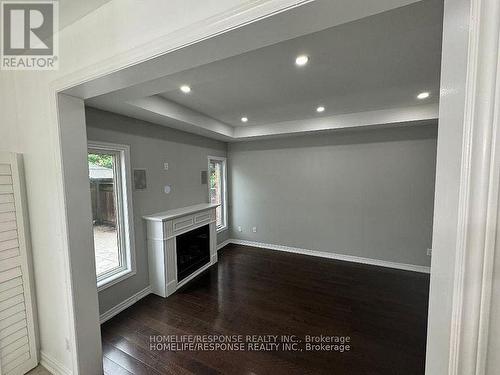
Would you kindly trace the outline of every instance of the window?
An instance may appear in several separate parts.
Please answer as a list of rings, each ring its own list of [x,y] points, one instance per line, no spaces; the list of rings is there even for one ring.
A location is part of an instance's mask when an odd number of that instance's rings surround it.
[[[226,158],[214,157],[208,156],[208,174],[209,179],[208,183],[209,187],[209,202],[220,204],[220,205],[216,210],[216,220],[217,230],[221,231],[227,228],[227,210],[226,203],[227,199],[226,180]]]
[[[131,201],[130,166],[129,147],[124,145],[90,142],[88,150],[88,161],[91,197],[96,271],[98,289],[101,290],[135,274],[135,259],[133,225],[133,217]]]

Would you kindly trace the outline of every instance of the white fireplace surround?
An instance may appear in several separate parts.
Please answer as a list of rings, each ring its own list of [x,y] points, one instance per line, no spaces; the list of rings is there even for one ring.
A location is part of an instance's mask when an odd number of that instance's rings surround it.
[[[216,208],[218,204],[203,203],[191,206],[166,211],[142,217],[147,221],[147,236],[149,267],[149,275],[152,293],[156,294],[163,297],[167,297],[186,284],[209,267],[217,262],[216,240]],[[180,235],[209,224],[210,248],[210,262],[200,268],[179,282],[177,278],[177,264],[176,237]]]

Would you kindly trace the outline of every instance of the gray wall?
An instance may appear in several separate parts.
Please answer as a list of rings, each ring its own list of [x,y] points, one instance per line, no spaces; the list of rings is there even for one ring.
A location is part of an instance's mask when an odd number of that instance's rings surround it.
[[[207,155],[225,156],[228,146],[229,196],[229,211],[230,229],[217,235],[219,243],[230,237],[240,239],[426,266],[431,262],[425,251],[431,244],[437,125],[370,130],[360,130],[228,144],[104,111],[86,108],[87,134],[89,140],[128,144],[131,148],[131,167],[147,169],[148,187],[147,191],[133,191],[133,198],[137,261],[137,275],[99,293],[100,312],[103,313],[148,285],[147,257],[145,231],[142,215],[207,201],[207,185],[200,184],[200,170],[207,170]],[[165,184],[172,185],[172,191],[168,196],[162,192]],[[163,171],[163,162],[169,162],[169,171]],[[250,231],[253,226],[257,226],[257,234]],[[242,233],[235,229],[242,226]]]
[[[208,202],[208,186],[200,183],[200,172],[207,169],[207,155],[226,156],[227,144],[217,141],[119,115],[86,107],[87,138],[91,141],[103,141],[130,145],[131,153],[131,168],[143,168],[147,170],[147,189],[143,191],[133,191],[133,204],[135,228],[137,274],[118,284],[99,292],[99,302],[101,314],[149,285],[145,231],[145,225],[142,219],[143,215],[204,202]],[[165,184],[172,185],[172,192],[168,195],[162,192]],[[227,238],[227,233],[223,232],[218,235],[219,242]],[[169,163],[169,171],[163,170],[164,161]]]
[[[275,244],[416,265],[431,265],[425,250],[431,246],[436,150],[437,124],[421,126],[337,132],[280,139],[233,143],[228,147],[230,172],[231,238]],[[250,231],[253,226],[257,226],[257,234]],[[236,230],[238,226],[242,227],[242,233]]]

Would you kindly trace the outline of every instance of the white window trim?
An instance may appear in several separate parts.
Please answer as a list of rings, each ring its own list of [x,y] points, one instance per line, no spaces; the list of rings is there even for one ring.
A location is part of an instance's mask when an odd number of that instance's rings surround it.
[[[134,222],[132,199],[131,168],[130,165],[130,146],[128,145],[94,141],[88,141],[88,150],[105,151],[114,151],[120,153],[121,164],[120,166],[121,170],[122,186],[125,185],[120,198],[122,202],[123,212],[123,220],[126,224],[123,228],[125,232],[123,238],[124,244],[125,258],[127,263],[127,267],[97,281],[97,290],[101,291],[126,279],[136,274],[136,256],[135,245]]]
[[[228,229],[228,206],[227,208],[228,203],[227,182],[227,158],[218,156],[207,156],[207,163],[208,166],[207,171],[207,184],[208,198],[210,203],[210,161],[212,160],[219,161],[223,162],[223,182],[222,180],[223,197],[222,212],[224,220],[224,225],[217,228],[217,233],[221,232]]]

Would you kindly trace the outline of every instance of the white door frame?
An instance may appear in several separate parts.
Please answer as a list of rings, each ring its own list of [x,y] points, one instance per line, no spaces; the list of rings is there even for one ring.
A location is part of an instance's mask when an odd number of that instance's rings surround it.
[[[445,175],[437,174],[434,236],[454,236],[451,242],[457,245],[446,249],[434,248],[433,267],[447,266],[443,268],[455,277],[444,290],[439,288],[439,275],[431,275],[431,302],[429,320],[427,374],[484,374],[491,291],[491,266],[495,239],[493,235],[496,218],[492,206],[497,206],[498,180],[497,171],[493,167],[497,154],[491,140],[496,131],[499,109],[498,98],[495,104],[491,83],[498,91],[498,26],[500,22],[497,0],[445,0],[445,9],[443,51],[449,51],[452,57],[456,45],[466,51],[468,58],[465,71],[454,74],[452,64],[444,60],[442,75],[444,83],[460,88],[464,73],[467,78],[464,90],[451,93],[442,92],[440,136],[447,133],[443,130],[450,125],[447,114],[457,111],[456,103],[465,105],[465,114],[459,124],[462,142],[459,148],[451,150],[445,142],[438,141],[438,171],[446,168],[449,160],[459,161],[461,173],[459,181],[447,181]],[[59,170],[58,193],[60,197],[62,217],[61,229],[64,243],[68,301],[71,309],[74,373],[92,374],[101,371],[100,359],[101,351],[95,280],[86,273],[94,266],[94,259],[88,259],[88,246],[92,247],[90,227],[87,233],[81,230],[91,214],[81,207],[90,207],[90,195],[82,192],[80,184],[87,177],[84,165],[87,146],[82,94],[65,95],[62,91],[99,78],[105,84],[107,77],[126,68],[172,52],[198,41],[229,31],[307,2],[292,0],[262,0],[242,9],[212,17],[199,23],[183,36],[167,35],[154,43],[136,48],[111,60],[107,60],[55,81],[50,88],[53,100],[50,110],[55,127],[52,134],[58,151],[56,161]],[[457,216],[450,218],[449,208],[442,204],[448,194],[447,185],[459,183]],[[447,342],[435,342],[431,339],[440,335],[439,327],[442,323],[450,328]],[[451,302],[451,310],[440,306],[442,293],[447,293]],[[453,222],[454,231],[445,231],[443,218]],[[455,258],[455,264],[446,258],[451,252]],[[453,101],[446,101],[445,95],[453,95]],[[467,39],[461,39],[455,35],[464,35],[464,26]],[[73,201],[79,196],[78,205]],[[439,372],[444,366],[447,372]]]
[[[456,96],[463,97],[462,140],[461,149],[458,210],[456,233],[456,249],[436,249],[436,254],[454,252],[455,262],[448,266],[453,268],[453,290],[447,291],[452,299],[450,325],[449,356],[447,366],[447,374],[486,375],[488,338],[492,295],[493,272],[496,241],[500,163],[498,126],[500,111],[500,2],[496,0],[473,0],[470,4],[466,1],[445,2],[445,9],[455,17],[451,22],[455,22],[462,17],[467,19],[468,40],[466,73],[464,90]],[[433,276],[431,267],[431,303],[429,319],[429,328],[434,329],[432,318],[440,315],[439,304],[432,306],[432,298],[441,296],[432,294],[433,289],[439,291],[439,286],[432,284],[440,281],[439,275]],[[438,173],[436,187],[436,203],[447,200],[446,181],[440,181]],[[456,111],[460,108],[445,107],[452,102],[444,99],[440,114],[440,120],[450,118],[446,112]],[[429,375],[445,369],[428,360],[427,369]],[[438,141],[438,161],[447,152],[446,141]],[[440,224],[439,215],[446,217],[445,212],[434,212],[438,220],[433,233],[439,237]],[[428,337],[428,349],[433,350],[434,346],[431,339],[438,333],[430,331]],[[451,66],[443,65],[443,76],[452,70]],[[428,352],[428,358],[435,358],[437,354]],[[460,2],[463,9],[452,8]],[[447,262],[444,257],[435,262]],[[448,125],[445,121],[440,123],[440,127]],[[448,42],[445,29],[444,43]],[[442,91],[442,97],[450,94]],[[444,76],[445,81],[450,77]]]

